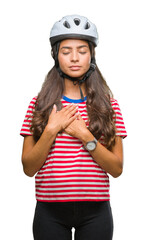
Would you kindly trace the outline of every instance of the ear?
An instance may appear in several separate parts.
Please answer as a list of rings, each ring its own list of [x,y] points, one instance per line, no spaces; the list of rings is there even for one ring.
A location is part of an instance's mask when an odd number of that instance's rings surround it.
[[[52,48],[51,51],[51,55],[55,61],[55,56]]]

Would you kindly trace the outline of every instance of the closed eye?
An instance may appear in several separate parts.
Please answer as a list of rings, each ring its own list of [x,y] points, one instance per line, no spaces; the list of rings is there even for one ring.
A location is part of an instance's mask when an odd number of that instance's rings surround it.
[[[63,52],[63,55],[67,55],[71,52]]]
[[[81,54],[86,54],[88,52],[78,52]]]

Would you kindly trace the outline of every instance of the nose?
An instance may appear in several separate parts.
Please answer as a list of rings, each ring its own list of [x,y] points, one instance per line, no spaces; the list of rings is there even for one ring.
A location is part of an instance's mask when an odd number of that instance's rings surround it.
[[[73,50],[71,56],[71,61],[74,62],[78,62],[79,60],[79,56],[77,50]]]

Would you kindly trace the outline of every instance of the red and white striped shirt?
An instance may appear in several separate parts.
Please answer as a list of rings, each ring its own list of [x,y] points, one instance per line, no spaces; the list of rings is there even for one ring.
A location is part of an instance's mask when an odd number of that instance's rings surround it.
[[[49,152],[46,160],[43,166],[38,172],[35,177],[36,187],[36,199],[39,201],[53,202],[84,201],[107,201],[110,199],[109,190],[109,177],[106,172],[102,169],[85,148],[80,140],[67,134],[64,133],[58,134]],[[125,128],[124,123],[120,109],[118,104],[116,100],[112,99],[111,103],[116,115],[115,123],[117,131],[116,134],[118,136],[126,137],[127,135]],[[36,97],[31,101],[26,114],[22,127],[20,134],[23,136],[32,135],[30,131],[31,121],[36,100]],[[83,101],[81,100],[73,100],[63,96],[62,100],[61,100],[64,107],[72,102],[78,104],[78,109],[82,117],[87,124],[88,121],[87,111],[86,104],[86,96]],[[104,145],[104,140],[102,136],[99,140],[100,143]]]

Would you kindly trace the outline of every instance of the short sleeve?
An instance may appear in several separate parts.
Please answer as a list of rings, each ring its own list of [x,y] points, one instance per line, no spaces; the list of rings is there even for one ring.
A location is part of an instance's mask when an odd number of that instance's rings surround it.
[[[35,105],[37,97],[34,97],[31,101],[29,105],[24,119],[20,133],[20,135],[24,137],[25,136],[31,136],[33,135],[31,131],[30,130],[31,124],[32,122],[33,112],[35,108]]]
[[[127,133],[124,122],[122,114],[118,103],[117,100],[112,99],[111,101],[112,107],[115,113],[114,118],[115,125],[116,129],[116,136],[120,136],[124,138],[127,137]]]

